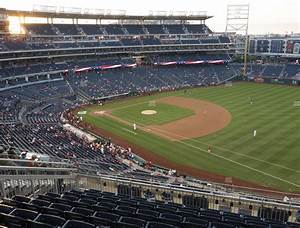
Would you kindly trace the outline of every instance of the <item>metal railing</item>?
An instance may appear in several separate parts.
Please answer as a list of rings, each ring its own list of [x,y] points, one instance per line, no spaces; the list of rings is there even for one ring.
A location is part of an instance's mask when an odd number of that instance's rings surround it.
[[[178,184],[164,183],[156,179],[150,180],[139,180],[134,178],[120,177],[112,175],[107,175],[99,174],[98,176],[78,174],[77,169],[67,167],[50,167],[50,164],[56,166],[64,166],[64,163],[51,162],[45,167],[4,166],[0,166],[0,190],[1,198],[9,198],[16,194],[21,195],[34,196],[38,194],[42,194],[49,191],[59,193],[69,189],[93,189],[120,194],[120,189],[125,188],[128,196],[133,196],[136,189],[139,189],[140,197],[147,198],[146,193],[151,192],[154,200],[166,200],[163,195],[166,193],[170,196],[166,201],[180,204],[184,204],[184,197],[201,198],[207,200],[209,209],[225,210],[234,213],[241,213],[241,211],[247,211],[248,214],[254,216],[260,216],[261,208],[269,208],[273,210],[283,210],[289,213],[289,217],[288,221],[292,222],[296,221],[298,211],[300,210],[300,204],[295,201],[288,201],[272,199],[267,197],[260,197],[249,194],[240,194],[236,192],[227,192],[221,189],[194,187],[183,184]]]

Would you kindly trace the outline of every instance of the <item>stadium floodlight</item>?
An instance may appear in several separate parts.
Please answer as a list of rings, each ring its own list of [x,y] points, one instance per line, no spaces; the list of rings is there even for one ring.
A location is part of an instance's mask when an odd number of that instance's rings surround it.
[[[248,52],[249,44],[248,46],[249,39],[248,35],[249,15],[249,4],[243,4],[241,5],[228,5],[227,8],[227,14],[226,27],[225,31],[227,34],[231,33],[238,34],[239,34],[243,37],[236,37],[236,45],[237,51],[238,53],[241,49],[243,51],[244,61],[244,65],[243,76],[246,77],[247,71],[247,62]]]
[[[244,35],[246,35],[248,34],[248,30],[249,10],[249,4],[245,4],[241,5],[228,5],[227,8],[227,14],[226,27],[225,32],[228,33],[236,33]]]

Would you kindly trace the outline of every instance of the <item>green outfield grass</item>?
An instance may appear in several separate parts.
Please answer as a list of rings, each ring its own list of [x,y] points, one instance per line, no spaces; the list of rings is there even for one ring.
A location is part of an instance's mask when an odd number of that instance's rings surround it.
[[[296,87],[281,86],[265,84],[237,83],[230,87],[212,87],[192,89],[185,93],[178,91],[116,102],[101,107],[95,106],[88,109],[88,114],[84,116],[84,120],[96,126],[100,127],[124,138],[131,142],[144,147],[166,158],[175,163],[182,164],[208,171],[238,178],[282,190],[299,192],[300,186],[300,108],[295,102],[300,101],[300,89]],[[127,116],[123,113],[117,113],[127,110],[126,106],[143,102],[146,106],[148,101],[169,95],[176,96],[182,96],[210,101],[222,106],[232,113],[232,122],[224,129],[208,136],[179,142],[172,142],[151,134],[139,131],[137,135],[124,131],[124,128],[133,128],[110,119],[92,115],[93,111],[101,109],[119,109],[112,112],[131,121],[135,119],[134,115]],[[207,153],[207,144],[213,144],[213,153]],[[143,117],[136,116],[136,123],[143,122]],[[253,129],[257,129],[257,136],[253,137]],[[250,104],[250,96],[254,102]]]
[[[149,102],[144,102],[118,108],[113,110],[112,113],[113,115],[123,119],[131,123],[139,123],[145,125],[151,125],[155,124],[155,125],[168,123],[176,120],[181,119],[194,114],[195,113],[191,110],[175,106],[162,103],[155,102],[153,105],[151,101]],[[154,110],[158,112],[154,115],[142,115],[141,112],[145,110]]]

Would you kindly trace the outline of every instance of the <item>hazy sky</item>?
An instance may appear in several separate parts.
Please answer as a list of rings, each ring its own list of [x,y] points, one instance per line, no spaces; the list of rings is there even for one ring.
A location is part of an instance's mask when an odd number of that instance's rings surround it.
[[[250,4],[250,10],[249,33],[252,34],[279,33],[283,34],[292,32],[296,33],[300,33],[300,0],[225,0],[0,0],[0,7],[22,10],[31,10],[34,5],[46,5],[72,7],[106,9],[114,9],[127,10],[128,13],[147,13],[151,10],[182,11],[207,11],[209,15],[215,16],[206,22],[214,32],[225,32],[227,4]]]

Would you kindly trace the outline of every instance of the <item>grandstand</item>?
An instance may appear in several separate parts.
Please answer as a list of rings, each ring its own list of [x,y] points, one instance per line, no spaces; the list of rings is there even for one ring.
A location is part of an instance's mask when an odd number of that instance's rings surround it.
[[[232,35],[215,33],[204,23],[212,17],[202,12],[198,15],[193,13],[162,15],[125,15],[36,11],[31,12],[0,9],[0,15],[24,17],[45,17],[48,23],[23,23],[24,34],[17,35],[6,32],[0,34],[0,226],[9,227],[198,227],[300,227],[298,194],[283,192],[275,189],[250,187],[218,182],[210,179],[201,179],[188,175],[182,175],[174,170],[154,164],[139,156],[128,146],[120,145],[105,135],[96,135],[88,124],[83,123],[81,117],[74,115],[81,107],[96,104],[100,107],[117,99],[125,100],[135,96],[146,97],[152,94],[183,89],[185,94],[189,88],[221,86],[226,83],[242,79],[251,81],[261,79],[270,82],[274,80],[294,85],[299,84],[300,66],[295,60],[299,55],[291,56],[283,61],[262,63],[253,61],[249,64],[246,77],[242,76],[243,65],[235,59],[236,47]],[[267,52],[270,48],[282,53],[277,42],[250,41],[250,52]],[[53,23],[53,18],[72,18],[73,24]],[[94,19],[94,24],[77,23],[79,19]],[[101,23],[115,19],[119,23]]]

